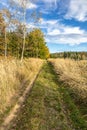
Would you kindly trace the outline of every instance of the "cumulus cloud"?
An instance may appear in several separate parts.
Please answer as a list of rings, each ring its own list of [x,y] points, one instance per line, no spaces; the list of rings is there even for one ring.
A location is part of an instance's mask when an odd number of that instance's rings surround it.
[[[74,34],[76,35],[70,34],[58,34],[60,35],[53,36],[49,37],[51,36],[46,37],[47,42],[52,43],[60,44],[64,44],[75,45],[75,44],[79,45],[81,43],[86,43],[87,41],[87,35],[83,35],[85,34],[81,35],[80,34],[78,35]]]
[[[85,32],[86,31],[82,30],[78,27],[71,27],[62,25],[57,29],[48,29],[48,35],[54,35],[52,36],[59,34],[84,34]]]
[[[68,6],[68,11],[65,16],[65,18],[70,19],[74,18],[75,19],[79,21],[84,21],[82,22],[87,21],[87,0],[78,0],[80,1],[75,0],[71,0],[70,3],[69,8]]]
[[[87,32],[79,27],[77,26],[78,27],[67,26],[63,24],[62,24],[57,20],[49,20],[47,21],[43,19],[41,25],[40,23],[40,28],[45,29],[46,29],[45,34],[45,36],[46,42],[51,43],[62,44],[66,44],[73,45],[87,42]]]

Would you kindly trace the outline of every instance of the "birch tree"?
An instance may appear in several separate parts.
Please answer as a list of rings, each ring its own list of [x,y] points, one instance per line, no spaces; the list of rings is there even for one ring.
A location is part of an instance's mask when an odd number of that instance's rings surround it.
[[[21,61],[23,60],[24,53],[25,47],[25,43],[26,31],[26,6],[28,1],[26,0],[22,0],[22,4],[21,2],[23,9],[23,46],[22,50]]]
[[[27,5],[29,5],[29,3],[31,7],[31,4],[30,0],[20,0],[20,2],[23,12],[23,44],[22,48],[21,61],[23,60],[24,56],[25,47],[26,39],[26,33],[27,29],[26,24],[26,19]],[[35,13],[35,11],[32,13],[31,14],[30,20],[32,16],[33,21],[36,23],[38,20],[39,22],[39,17],[38,17],[37,16]],[[29,8],[29,7],[28,6],[28,8]],[[39,16],[39,13],[38,15]]]
[[[27,9],[30,9],[29,5],[30,7],[31,5],[31,4],[30,0],[19,0],[17,1],[13,0],[12,4],[13,2],[16,9],[17,7],[17,12],[16,17],[18,20],[19,22],[20,20],[20,24],[22,28],[23,34],[23,40],[22,47],[21,58],[21,62],[23,60],[24,56],[25,49],[26,39],[27,30],[28,30],[26,25],[27,21],[26,17]],[[35,22],[36,24],[38,18],[38,22],[39,20],[38,16],[37,18],[35,12],[34,10],[33,10],[31,11],[30,12],[28,15],[32,16],[28,18],[31,20],[29,21],[33,21],[33,24]],[[32,11],[34,13],[31,13]],[[32,19],[30,18],[32,17]],[[39,17],[39,14],[38,15]]]

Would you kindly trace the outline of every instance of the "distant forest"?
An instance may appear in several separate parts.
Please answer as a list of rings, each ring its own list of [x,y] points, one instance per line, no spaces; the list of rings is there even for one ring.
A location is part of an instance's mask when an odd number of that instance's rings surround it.
[[[50,57],[53,58],[65,58],[63,59],[68,58],[69,58],[77,60],[87,60],[87,52],[61,52],[59,53],[51,53]]]

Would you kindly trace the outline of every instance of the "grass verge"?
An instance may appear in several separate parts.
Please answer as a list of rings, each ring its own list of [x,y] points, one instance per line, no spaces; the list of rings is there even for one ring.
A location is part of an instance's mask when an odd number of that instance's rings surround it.
[[[87,130],[87,123],[85,119],[84,120],[83,116],[81,112],[75,104],[75,103],[72,99],[70,94],[70,90],[69,89],[62,86],[59,88],[60,93],[63,95],[62,98],[64,101],[66,110],[68,114],[72,121],[72,123],[75,129],[78,130]]]

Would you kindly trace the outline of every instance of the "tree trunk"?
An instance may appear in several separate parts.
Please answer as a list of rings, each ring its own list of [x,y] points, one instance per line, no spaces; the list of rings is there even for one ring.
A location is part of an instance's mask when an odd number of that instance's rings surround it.
[[[25,19],[26,15],[26,8],[24,8],[24,22],[23,35],[23,45],[22,50],[21,61],[23,60],[24,56],[25,44],[25,39],[26,33],[25,35],[26,31],[26,26],[25,28],[26,24],[25,26],[26,22],[25,24],[26,20],[26,17]]]
[[[5,30],[5,58],[7,58],[7,38],[6,27]]]
[[[22,53],[21,58],[21,62],[23,60],[24,56],[25,44],[25,29],[24,31],[23,42]]]

